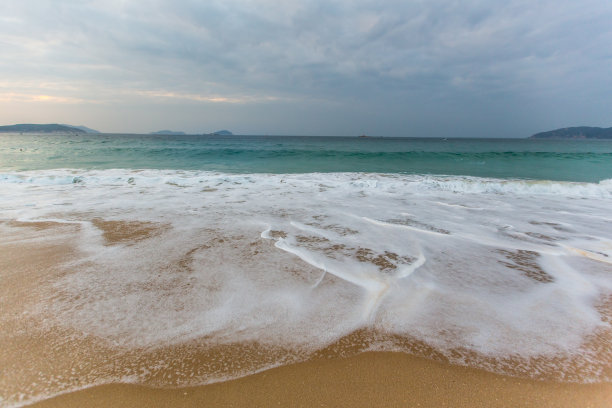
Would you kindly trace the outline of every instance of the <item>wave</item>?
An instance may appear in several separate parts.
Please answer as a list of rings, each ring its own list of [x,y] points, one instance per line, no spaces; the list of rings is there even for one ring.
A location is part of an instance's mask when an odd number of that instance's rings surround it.
[[[47,395],[73,385],[73,354],[90,358],[77,377],[84,385],[130,377],[142,384],[167,385],[165,374],[171,373],[176,385],[194,384],[249,374],[261,369],[301,359],[362,330],[374,335],[363,343],[348,344],[346,348],[411,351],[427,349],[451,362],[514,375],[562,381],[593,382],[611,381],[610,320],[612,236],[609,230],[612,195],[612,180],[576,182],[455,176],[376,173],[241,174],[192,170],[111,169],[107,170],[63,169],[0,173],[0,237],[19,247],[68,245],[67,262],[44,269],[44,279],[32,279],[28,274],[39,272],[27,264],[10,278],[22,279],[23,295],[0,312],[1,327],[23,327],[27,339],[42,339],[44,349],[69,350],[68,365],[32,364],[40,355],[22,352],[19,342],[3,356],[32,371],[36,380],[15,386],[15,395],[41,392],[32,383],[49,384]],[[204,348],[212,364],[189,364],[189,344]],[[246,345],[244,359],[228,358],[236,345]],[[226,365],[227,361],[248,364],[241,367]],[[142,349],[154,357],[141,359]]]
[[[175,185],[185,187],[197,187],[203,184],[227,183],[240,184],[291,182],[310,183],[314,185],[325,184],[338,188],[358,190],[363,189],[371,189],[379,191],[395,191],[418,192],[445,191],[457,193],[478,194],[551,195],[559,195],[569,197],[612,197],[612,179],[607,179],[596,182],[572,182],[545,180],[513,179],[503,179],[465,176],[385,174],[375,173],[314,173],[292,174],[242,174],[211,172],[207,171],[126,169],[94,170],[60,169],[52,170],[0,173],[0,184],[24,184],[44,186],[48,185],[131,186]]]
[[[186,146],[158,147],[145,146],[141,147],[111,147],[100,149],[100,153],[115,155],[135,155],[143,157],[150,156],[158,158],[179,156],[184,159],[235,156],[263,158],[270,158],[285,157],[289,158],[302,157],[314,159],[321,158],[345,158],[377,159],[382,158],[391,160],[428,159],[450,159],[465,160],[502,159],[506,158],[519,159],[547,159],[551,158],[565,160],[596,160],[607,161],[612,159],[612,153],[606,152],[561,152],[539,151],[480,151],[476,152],[415,150],[409,151],[376,151],[291,148],[276,148],[268,146],[250,147],[222,147],[208,146],[201,148],[191,145]]]
[[[0,146],[0,170],[31,170],[73,168],[100,169],[125,168],[201,170],[235,173],[267,173],[362,172],[421,174],[446,174],[485,177],[541,179],[594,182],[612,177],[612,154],[606,144],[570,146],[545,145],[540,147],[554,151],[532,151],[539,147],[525,141],[461,141],[448,144],[433,140],[426,141],[381,139],[365,142],[346,139],[306,139],[292,138],[264,139],[253,138],[207,139],[195,138],[163,140],[138,137],[107,137],[103,139],[91,139],[75,144],[74,140],[50,139],[32,140],[20,138],[7,141],[7,146]]]

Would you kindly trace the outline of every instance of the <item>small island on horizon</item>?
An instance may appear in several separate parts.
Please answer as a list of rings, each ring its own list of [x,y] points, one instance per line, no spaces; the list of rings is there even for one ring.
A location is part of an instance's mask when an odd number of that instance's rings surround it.
[[[612,140],[612,127],[607,128],[584,126],[569,127],[536,133],[528,137],[528,139],[568,139],[573,140],[596,139],[608,139]],[[102,132],[87,127],[82,125],[77,126],[73,125],[52,123],[54,124],[20,124],[0,126],[0,133],[46,133],[101,134]],[[182,131],[163,130],[148,133],[152,135],[177,136],[189,135],[190,134]],[[210,133],[202,133],[201,136],[234,136],[232,132],[224,129],[215,131]],[[358,138],[369,138],[372,137],[363,134]]]
[[[89,133],[84,127],[80,127],[68,125],[52,124],[15,124],[17,125],[0,126],[0,132],[5,133],[52,133]]]
[[[100,134],[103,132],[81,125],[77,126],[73,125],[52,123],[54,124],[24,124],[6,125],[0,126],[0,133],[57,133]],[[181,131],[162,130],[154,132],[150,132],[149,135],[164,135],[177,136],[188,135],[188,133]],[[231,136],[234,134],[228,130],[220,130],[210,133],[203,133],[204,136]]]
[[[149,134],[153,135],[176,136],[189,135],[188,133],[181,131],[163,130],[159,130],[161,131],[151,132]],[[210,133],[204,133],[203,136],[229,136],[233,135],[233,133],[227,130],[220,130]]]
[[[542,132],[533,135],[528,138],[532,139],[573,139],[577,140],[586,139],[612,139],[612,128],[605,128],[595,127],[581,126],[579,127],[572,127],[562,128],[550,131]]]
[[[229,136],[233,135],[233,133],[227,130],[220,130],[204,135],[213,136]]]

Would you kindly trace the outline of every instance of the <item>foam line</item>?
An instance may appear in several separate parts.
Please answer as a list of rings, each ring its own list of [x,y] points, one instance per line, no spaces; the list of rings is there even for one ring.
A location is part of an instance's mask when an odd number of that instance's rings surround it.
[[[404,229],[420,233],[428,234],[437,236],[446,237],[452,236],[448,234],[444,234],[433,231],[421,229],[414,227],[406,225],[389,223],[372,219],[367,217],[360,217],[364,220],[375,225],[394,228]]]
[[[419,247],[419,253],[417,259],[414,263],[401,267],[399,272],[395,276],[400,279],[404,279],[411,275],[419,268],[425,264],[426,258]]]
[[[361,287],[370,292],[376,292],[386,285],[381,280],[370,276],[365,276],[361,273],[351,273],[342,268],[335,268],[332,266],[333,260],[330,260],[328,264],[313,257],[309,251],[289,245],[283,238],[276,241],[275,246],[280,249],[293,254],[309,264],[321,270],[332,274],[337,277]]]
[[[318,287],[325,277],[327,272],[326,270],[323,270],[323,274],[322,272],[321,276],[315,283],[312,287],[314,289]]]
[[[272,239],[271,235],[270,237],[271,226],[268,226],[268,228],[261,232],[260,236],[264,239]]]
[[[612,259],[606,256],[586,250],[577,248],[562,244],[561,246],[573,254],[576,254],[580,256],[600,262],[606,263],[608,264],[612,264]]]
[[[431,201],[434,203],[443,206],[455,208],[459,208],[469,210],[474,210],[479,211],[486,210],[485,208],[477,207],[471,207],[463,205],[454,204],[446,203],[438,201]]]

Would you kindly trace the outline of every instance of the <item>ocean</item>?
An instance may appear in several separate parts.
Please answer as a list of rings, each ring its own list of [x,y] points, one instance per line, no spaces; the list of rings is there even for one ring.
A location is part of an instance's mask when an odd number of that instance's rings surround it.
[[[32,135],[0,134],[0,241],[7,258],[25,248],[48,248],[48,254],[64,254],[49,267],[44,256],[39,269],[9,263],[0,273],[2,281],[1,337],[0,366],[13,367],[0,384],[0,402],[17,405],[96,384],[126,382],[165,386],[198,385],[237,377],[305,359],[333,345],[341,355],[369,351],[400,351],[513,376],[584,383],[612,381],[612,142],[587,140],[342,138],[333,137],[90,135]],[[18,352],[24,347],[45,348],[43,354]],[[58,364],[44,365],[50,357]]]
[[[194,170],[233,173],[321,173],[346,172],[450,175],[491,178],[594,182],[612,178],[612,143],[605,140],[474,139],[315,137],[251,136],[178,136],[93,134],[79,135],[34,135],[2,134],[0,138],[0,170],[17,171],[42,170],[66,168],[84,170],[133,169]]]

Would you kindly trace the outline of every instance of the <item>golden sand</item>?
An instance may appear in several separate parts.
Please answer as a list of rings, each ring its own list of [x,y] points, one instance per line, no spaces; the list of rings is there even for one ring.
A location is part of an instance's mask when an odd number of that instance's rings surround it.
[[[286,365],[234,380],[196,387],[156,388],[151,385],[181,385],[181,379],[169,380],[164,376],[177,368],[172,366],[148,378],[147,385],[109,384],[66,393],[34,404],[43,407],[106,407],[110,406],[141,407],[171,406],[176,407],[216,406],[255,407],[283,406],[422,407],[612,407],[612,383],[580,384],[530,380],[497,375],[480,370],[456,366],[443,362],[435,352],[414,344],[402,348],[437,360],[416,357],[407,353],[375,352],[362,353],[359,344],[367,343],[368,333],[356,332],[316,354],[304,362]],[[27,305],[37,304],[43,288],[67,271],[61,265],[72,258],[79,224],[33,223],[10,222],[0,226],[3,237],[0,241],[0,294],[3,328],[0,338],[0,396],[22,392],[27,395],[40,395],[38,385],[40,373],[49,378],[63,376],[63,385],[54,392],[63,392],[95,383],[96,369],[108,373],[109,367],[121,367],[131,364],[148,366],[161,358],[180,361],[180,368],[187,372],[214,372],[233,371],[232,364],[237,364],[249,372],[249,366],[266,366],[267,361],[274,362],[285,352],[248,344],[210,347],[193,344],[184,344],[153,350],[117,350],[92,336],[76,340],[69,328],[48,327],[22,314]],[[97,220],[94,225],[101,229],[107,245],[147,239],[163,226],[134,222],[122,223]],[[52,233],[53,239],[41,239],[41,232]],[[608,311],[612,302],[604,302],[601,307]],[[121,378],[121,372],[112,373],[110,377]]]
[[[158,389],[135,385],[117,384],[105,385],[62,395],[33,405],[37,407],[107,407],[111,406],[134,407],[315,407],[533,407],[578,408],[582,407],[605,408],[612,406],[612,384],[576,384],[541,382],[500,376],[473,369],[446,365],[401,353],[380,352],[362,354],[348,358],[320,359],[276,368],[235,380],[198,387],[171,389]]]

